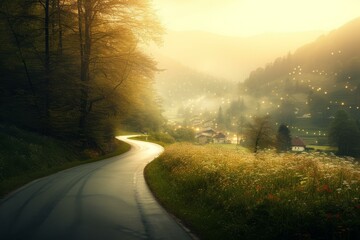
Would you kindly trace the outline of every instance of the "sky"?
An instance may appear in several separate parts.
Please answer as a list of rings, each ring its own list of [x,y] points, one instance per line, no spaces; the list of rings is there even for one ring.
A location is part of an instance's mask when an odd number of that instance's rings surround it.
[[[355,18],[360,17],[360,0],[152,0],[153,6],[166,29],[174,31],[188,31],[197,30],[232,36],[250,36],[272,32],[299,32],[316,30],[327,31],[338,28],[347,22]]]

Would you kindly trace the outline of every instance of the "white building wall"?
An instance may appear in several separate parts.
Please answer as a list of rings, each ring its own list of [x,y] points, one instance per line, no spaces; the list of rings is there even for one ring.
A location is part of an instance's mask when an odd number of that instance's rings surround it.
[[[293,146],[292,149],[292,151],[299,152],[305,151],[305,148],[301,146]]]

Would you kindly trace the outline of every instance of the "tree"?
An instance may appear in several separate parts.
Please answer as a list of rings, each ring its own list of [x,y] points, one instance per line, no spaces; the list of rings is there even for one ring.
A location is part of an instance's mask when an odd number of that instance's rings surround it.
[[[329,136],[329,142],[338,147],[338,155],[354,155],[359,144],[358,142],[360,135],[359,129],[355,121],[349,117],[349,115],[344,110],[340,110],[336,112],[335,118],[330,125]]]
[[[0,50],[1,58],[6,60],[3,64],[0,60],[0,71],[4,77],[0,80],[1,88],[9,92],[22,92],[22,96],[28,100],[20,103],[19,99],[12,100],[15,110],[6,118],[13,124],[35,130],[47,135],[52,135],[59,131],[55,130],[51,122],[59,120],[52,118],[54,108],[59,109],[58,107],[68,93],[68,89],[74,88],[74,83],[77,77],[75,69],[77,70],[78,57],[75,53],[73,46],[74,38],[72,37],[74,30],[74,12],[71,6],[72,0],[4,0],[0,2],[0,28],[1,33],[0,41],[2,46]],[[62,38],[56,38],[57,35],[62,36],[63,32],[67,36],[67,50],[66,55],[59,54],[59,49],[62,44],[56,45],[56,39],[60,42]],[[30,116],[20,118],[16,115],[21,114],[25,115],[26,111]],[[63,31],[63,26],[62,22],[66,23],[67,29]],[[60,97],[54,95],[57,91],[61,92]],[[72,95],[72,102],[74,105],[74,99],[78,96]],[[63,110],[62,114],[56,116],[66,115]],[[20,119],[15,122],[10,119]],[[26,80],[28,87],[25,84]]]
[[[156,68],[154,62],[140,51],[138,45],[140,42],[149,40],[156,41],[161,30],[156,18],[151,13],[148,1],[123,1],[77,0],[78,34],[79,38],[80,68],[80,87],[79,126],[79,134],[85,143],[89,137],[87,131],[89,119],[94,109],[94,105],[108,100],[112,97],[116,96],[116,91],[128,81],[142,81],[151,79]],[[116,66],[110,62],[116,62]],[[104,81],[108,83],[104,87]],[[98,86],[102,86],[100,92]]]
[[[276,137],[276,147],[278,152],[285,152],[290,150],[291,148],[291,138],[290,131],[286,125],[285,124],[281,124],[279,127]]]
[[[247,127],[246,136],[246,140],[247,144],[253,151],[255,154],[260,149],[272,146],[274,141],[273,140],[273,130],[271,125],[270,118],[269,116],[265,116],[261,117],[255,117],[252,123],[249,123]]]
[[[217,123],[219,127],[219,128],[223,128],[224,126],[225,121],[222,108],[220,105],[217,115],[217,117],[216,121],[217,119]]]
[[[178,130],[177,128],[173,134],[171,134],[175,139],[177,141],[184,142],[193,142],[195,139],[195,131],[190,128],[179,128]]]
[[[127,0],[110,0],[106,1],[96,0],[2,0],[0,4],[0,89],[1,93],[0,110],[0,121],[5,122],[77,143],[84,142],[83,147],[94,146],[104,148],[114,135],[116,126],[127,124],[140,128],[159,129],[163,121],[159,104],[156,100],[152,85],[156,69],[156,62],[144,53],[142,46],[150,41],[159,42],[162,32],[160,24],[150,6],[149,1]]]
[[[9,108],[13,110],[4,112],[7,112],[2,121],[14,124],[34,130],[41,130],[43,121],[43,107],[41,95],[38,86],[42,84],[40,74],[41,76],[42,59],[37,55],[41,55],[38,51],[36,40],[38,40],[43,28],[38,19],[36,6],[34,7],[33,1],[4,0],[0,2],[0,51],[2,62],[0,59],[0,71],[2,76],[0,80],[0,89],[2,89],[3,100],[0,113]]]

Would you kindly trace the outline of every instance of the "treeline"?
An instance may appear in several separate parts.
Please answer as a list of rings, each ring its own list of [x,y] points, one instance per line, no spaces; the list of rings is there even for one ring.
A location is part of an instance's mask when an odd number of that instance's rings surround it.
[[[292,141],[291,131],[286,124],[280,124],[276,132],[275,133],[274,123],[270,116],[255,116],[251,121],[247,121],[244,127],[244,132],[245,140],[241,144],[255,153],[259,150],[276,148],[277,152],[284,152],[291,151]],[[341,156],[347,156],[360,157],[360,144],[358,140],[360,137],[360,122],[354,120],[346,111],[340,110],[336,112],[335,118],[334,118],[329,125],[328,132],[328,140],[331,145],[337,148],[337,154]]]
[[[160,109],[152,88],[153,77],[157,70],[156,63],[141,50],[145,43],[161,41],[162,28],[148,1],[126,0],[1,0],[0,6],[0,122],[17,126],[78,143],[82,147],[97,148],[104,152],[110,151],[114,135],[119,125],[126,125],[135,130],[141,130],[146,128],[157,129],[162,123]]]

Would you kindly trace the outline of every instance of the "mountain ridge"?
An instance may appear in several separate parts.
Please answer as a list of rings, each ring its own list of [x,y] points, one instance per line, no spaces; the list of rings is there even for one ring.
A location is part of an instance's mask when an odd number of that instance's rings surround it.
[[[274,61],[251,72],[249,76],[243,83],[239,82],[239,90],[240,94],[251,98],[255,101],[271,102],[274,106],[267,106],[266,111],[276,113],[277,116],[281,116],[281,112],[295,112],[294,108],[297,108],[296,112],[303,114],[310,114],[313,121],[319,124],[327,124],[330,118],[339,110],[345,110],[356,119],[360,119],[360,47],[358,43],[360,40],[360,17],[351,21],[308,44],[302,46],[297,49],[294,54],[289,54],[283,57],[279,57]],[[285,117],[278,120],[289,122]],[[283,107],[287,105],[287,110]]]
[[[150,51],[155,59],[160,55],[164,55],[177,61],[184,65],[194,69],[198,71],[206,73],[215,77],[222,78],[234,81],[244,80],[255,67],[263,65],[270,61],[279,55],[283,55],[294,50],[300,45],[311,41],[323,34],[324,32],[318,31],[314,31],[295,33],[266,33],[249,37],[233,36],[225,36],[217,34],[199,31],[188,31],[180,32],[170,31],[164,38],[163,48],[151,47]]]

